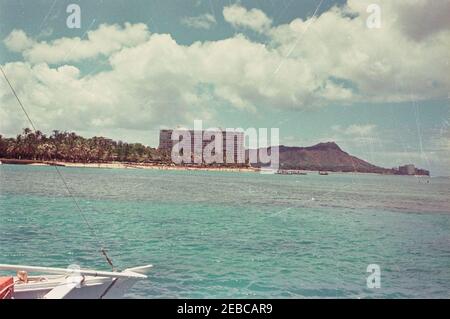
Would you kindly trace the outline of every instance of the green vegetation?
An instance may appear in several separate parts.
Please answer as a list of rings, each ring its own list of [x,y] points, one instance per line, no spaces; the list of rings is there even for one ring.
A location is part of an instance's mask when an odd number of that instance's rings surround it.
[[[77,162],[82,163],[119,161],[122,162],[149,162],[160,161],[161,157],[156,149],[144,145],[139,143],[127,143],[120,141],[115,141],[102,137],[84,138],[72,132],[62,132],[55,130],[51,136],[47,136],[39,131],[33,132],[30,128],[25,128],[22,133],[15,138],[6,138],[0,135],[0,158],[30,160],[53,161]]]

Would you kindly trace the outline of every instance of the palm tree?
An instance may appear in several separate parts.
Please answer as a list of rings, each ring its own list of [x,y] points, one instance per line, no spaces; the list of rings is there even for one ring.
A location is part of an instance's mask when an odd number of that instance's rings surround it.
[[[30,128],[25,128],[22,133],[13,138],[5,139],[0,134],[0,157],[23,159],[46,160],[57,160],[77,162],[93,162],[91,161],[103,162],[112,161],[147,162],[164,158],[157,150],[139,143],[130,144],[120,141],[117,142],[103,137],[84,138],[73,132],[61,132],[57,130],[53,131],[52,135],[48,137],[40,131],[33,132]]]

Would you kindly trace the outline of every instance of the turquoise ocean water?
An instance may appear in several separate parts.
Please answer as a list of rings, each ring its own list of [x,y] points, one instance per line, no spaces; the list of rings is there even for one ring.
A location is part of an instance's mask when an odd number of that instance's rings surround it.
[[[138,283],[126,296],[132,298],[304,298],[361,298],[384,297],[388,298],[419,297],[450,298],[450,180],[445,178],[430,178],[345,174],[294,176],[220,172],[61,168],[62,172],[100,238],[105,244],[115,264],[121,269],[151,263],[154,267],[149,279]],[[98,251],[99,246],[77,211],[52,167],[0,165],[0,263],[66,267],[74,263],[86,268],[109,269]],[[381,289],[369,289],[366,285],[368,264],[379,264],[381,271]]]

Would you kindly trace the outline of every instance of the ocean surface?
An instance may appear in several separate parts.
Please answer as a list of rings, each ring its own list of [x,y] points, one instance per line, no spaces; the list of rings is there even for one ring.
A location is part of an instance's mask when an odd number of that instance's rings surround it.
[[[63,267],[74,263],[86,268],[110,269],[99,252],[99,240],[107,247],[115,265],[121,269],[150,263],[154,265],[148,280],[141,281],[127,294],[128,298],[417,298],[450,298],[450,179],[352,174],[342,174],[294,176],[248,173],[114,169],[60,168],[96,234],[87,227],[67,193],[53,167],[0,165],[0,263]],[[369,289],[366,284],[368,264],[378,264],[381,271],[381,289]]]

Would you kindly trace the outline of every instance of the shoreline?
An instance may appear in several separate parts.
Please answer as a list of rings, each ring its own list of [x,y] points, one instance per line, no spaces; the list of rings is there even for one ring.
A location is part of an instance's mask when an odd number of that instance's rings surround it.
[[[250,168],[226,167],[205,167],[183,166],[175,166],[164,164],[144,164],[132,163],[134,164],[117,162],[109,163],[77,163],[55,162],[58,164],[62,164],[66,167],[87,168],[95,168],[118,169],[142,169],[163,170],[167,170],[186,171],[190,170],[203,171],[216,171],[239,172],[259,172],[259,170],[254,168]]]
[[[57,166],[62,167],[85,168],[119,169],[144,169],[161,170],[184,171],[203,171],[226,172],[264,173],[264,170],[254,167],[210,167],[188,166],[181,166],[166,164],[142,163],[111,162],[105,163],[85,163],[53,161],[30,160],[10,159],[2,159],[0,161],[1,164],[16,165],[39,166]],[[338,174],[376,175],[383,176],[401,176],[422,177],[426,177],[430,178],[432,176],[420,175],[407,175],[385,174],[373,172],[350,172],[323,170],[331,175]],[[305,170],[299,170],[302,174],[284,174],[266,173],[269,174],[294,176],[311,175],[315,175],[319,173],[319,171]]]
[[[62,167],[85,168],[121,169],[142,169],[165,170],[175,170],[184,171],[188,170],[205,171],[215,171],[238,172],[259,172],[260,168],[244,167],[208,167],[186,166],[179,166],[167,164],[137,163],[114,162],[102,163],[82,163],[72,162],[50,161],[30,160],[8,159],[0,159],[0,163],[4,164],[13,165],[42,166],[58,166]]]

